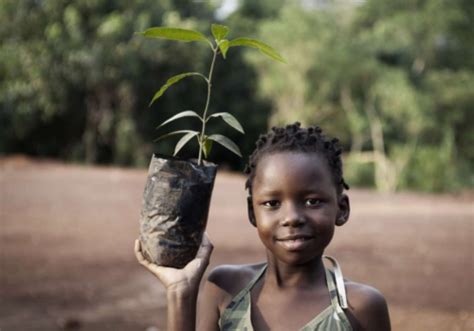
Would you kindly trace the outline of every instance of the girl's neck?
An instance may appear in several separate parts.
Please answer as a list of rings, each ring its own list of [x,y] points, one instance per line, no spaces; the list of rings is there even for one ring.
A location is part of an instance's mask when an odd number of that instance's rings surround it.
[[[316,287],[321,282],[325,282],[325,268],[321,256],[313,260],[301,265],[289,265],[279,261],[269,254],[267,257],[268,264],[264,281],[267,285],[280,288],[307,289]]]

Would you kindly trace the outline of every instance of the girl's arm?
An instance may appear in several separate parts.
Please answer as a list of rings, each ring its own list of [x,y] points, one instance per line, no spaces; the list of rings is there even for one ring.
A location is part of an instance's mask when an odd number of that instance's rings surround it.
[[[196,319],[196,304],[200,281],[209,263],[209,260],[213,247],[206,234],[205,234],[201,245],[195,259],[190,262],[182,269],[178,269],[160,266],[149,262],[142,256],[139,240],[135,241],[135,254],[140,264],[142,265],[158,278],[165,287],[167,292],[168,314],[168,331],[195,331]]]

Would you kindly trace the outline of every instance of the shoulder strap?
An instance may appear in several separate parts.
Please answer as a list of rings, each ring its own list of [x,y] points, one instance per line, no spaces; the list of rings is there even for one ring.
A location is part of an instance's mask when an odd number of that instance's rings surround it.
[[[334,276],[331,274],[327,268],[325,268],[326,272],[326,278],[328,283],[328,287],[330,291],[334,288],[337,294],[336,296],[331,296],[331,300],[333,304],[336,303],[338,298],[338,303],[342,309],[348,309],[347,298],[344,283],[344,281],[340,267],[337,261],[333,258],[329,256],[325,256],[323,257],[330,261],[333,267]],[[335,285],[334,283],[334,279],[335,277]]]
[[[245,287],[234,297],[232,299],[223,312],[219,319],[219,326],[221,330],[228,328],[230,322],[230,325],[240,325],[243,318],[246,324],[251,326],[250,315],[250,306],[251,302],[250,299],[249,292],[258,280],[261,278],[267,267],[266,263]]]
[[[232,302],[236,303],[240,301],[253,287],[261,277],[264,273],[267,267],[267,264],[265,264],[257,273],[251,281],[232,299]]]

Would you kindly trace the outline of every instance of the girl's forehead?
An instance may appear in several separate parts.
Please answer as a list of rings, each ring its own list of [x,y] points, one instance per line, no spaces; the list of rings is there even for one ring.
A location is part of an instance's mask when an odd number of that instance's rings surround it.
[[[255,177],[253,181],[253,185],[261,185],[270,186],[287,185],[295,183],[304,184],[310,184],[316,182],[320,183],[331,182],[332,178],[328,163],[324,156],[317,153],[295,152],[280,152],[264,155],[258,162],[255,173]]]
[[[319,153],[315,152],[293,151],[280,151],[263,155],[258,162],[256,169],[257,171],[261,170],[266,171],[270,168],[281,168],[282,170],[289,166],[295,168],[293,167],[298,167],[303,168],[299,170],[310,170],[316,167],[318,168],[323,167],[329,171],[328,163],[325,157]]]

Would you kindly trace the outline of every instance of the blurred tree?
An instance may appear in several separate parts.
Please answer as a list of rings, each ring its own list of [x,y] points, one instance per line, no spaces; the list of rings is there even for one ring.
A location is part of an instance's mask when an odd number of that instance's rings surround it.
[[[299,120],[307,124],[319,123],[331,134],[342,138],[344,145],[350,146],[348,174],[351,178],[351,169],[361,169],[356,164],[369,163],[374,172],[374,182],[378,189],[388,191],[403,187],[430,190],[454,189],[460,185],[473,185],[472,168],[472,129],[468,129],[470,113],[467,105],[472,103],[474,91],[453,81],[470,82],[473,78],[471,55],[466,59],[459,54],[472,54],[472,43],[463,45],[462,41],[471,38],[466,33],[472,26],[472,5],[465,1],[451,2],[433,0],[429,1],[405,1],[389,2],[367,1],[361,6],[340,2],[325,6],[304,6],[290,2],[281,10],[277,19],[263,22],[259,27],[263,38],[280,50],[290,63],[288,68],[267,66],[256,57],[248,55],[261,74],[260,89],[263,94],[275,101],[271,122],[277,124]],[[445,152],[435,154],[425,152],[440,145],[444,146]],[[426,177],[428,166],[433,177]]]
[[[394,153],[393,163],[400,160],[406,165],[400,171],[396,186],[428,190],[449,190],[458,189],[462,186],[474,186],[474,179],[472,169],[474,162],[472,145],[474,141],[472,131],[473,116],[467,104],[474,104],[474,90],[464,88],[455,82],[471,83],[474,78],[473,64],[474,52],[473,35],[468,31],[473,31],[474,3],[462,0],[450,1],[436,0],[404,1],[387,3],[368,1],[361,7],[353,26],[359,39],[371,44],[372,53],[381,65],[397,71],[406,77],[407,85],[406,93],[400,93],[400,89],[385,89],[385,95],[392,94],[392,101],[380,107],[381,112],[391,113],[392,117],[383,128],[386,138],[387,151]],[[392,130],[395,118],[406,129],[396,132]],[[399,133],[409,133],[407,142]],[[413,96],[412,102],[407,92]],[[456,94],[456,99],[448,97]],[[418,111],[412,106],[417,105]]]
[[[90,0],[58,1],[7,0],[0,3],[0,19],[4,22],[0,28],[0,122],[5,129],[0,132],[0,153],[22,152],[32,155],[59,157],[92,163],[145,164],[153,151],[170,154],[174,145],[172,141],[151,142],[161,134],[154,129],[160,122],[182,110],[201,106],[205,99],[205,86],[198,80],[182,81],[150,109],[148,104],[154,92],[167,78],[180,72],[208,70],[210,59],[206,47],[195,43],[152,42],[134,34],[151,26],[164,25],[196,29],[210,35],[209,26],[214,20],[214,11],[219,2],[177,1],[162,0],[158,1]],[[231,136],[239,143],[244,154],[249,154],[259,133],[265,129],[269,110],[269,102],[257,99],[255,93],[256,71],[243,61],[242,53],[233,49],[229,53],[224,67],[218,62],[215,74],[215,96],[211,102],[210,111],[229,111],[241,119],[247,134]],[[212,160],[241,167],[244,162],[217,146],[212,153]],[[229,130],[217,121],[210,126],[211,131]],[[182,151],[182,157],[195,157],[188,148]],[[231,25],[231,32],[242,35],[237,26],[243,25],[236,19],[237,30]],[[191,128],[197,124],[191,119],[188,124]]]
[[[213,100],[209,111],[230,111],[241,120],[247,134],[230,136],[240,144],[243,154],[249,154],[258,135],[269,124],[282,124],[298,120],[306,124],[320,124],[332,135],[340,137],[348,151],[346,172],[354,184],[373,184],[383,191],[404,188],[430,190],[453,190],[474,185],[474,121],[472,107],[474,103],[474,1],[463,0],[338,1],[301,0],[297,1],[259,1],[241,0],[239,8],[223,22],[231,28],[231,34],[262,38],[281,52],[289,65],[275,66],[254,52],[241,49],[230,50],[224,66],[217,62]],[[150,42],[133,34],[155,25],[190,27],[207,33],[219,1],[189,1],[59,0],[2,0],[0,8],[0,154],[18,152],[94,162],[129,164],[146,164],[151,152],[172,153],[173,142],[164,141],[155,146],[151,141],[161,133],[155,130],[156,125],[179,111],[200,106],[205,96],[203,83],[191,79],[178,84],[149,110],[148,103],[155,90],[170,76],[187,71],[206,71],[210,60],[206,48],[194,43]],[[217,146],[210,157],[219,163],[240,164],[245,163]],[[211,131],[228,130],[217,121],[210,126]],[[183,157],[194,157],[190,149],[183,149]],[[189,120],[190,128],[198,124]]]
[[[204,53],[198,48],[191,54],[170,43],[164,45],[145,43],[143,39],[134,35],[134,31],[141,31],[153,25],[170,24],[200,28],[204,26],[203,21],[186,17],[198,6],[199,20],[212,18],[212,8],[206,5],[183,2],[159,1],[152,2],[144,1],[79,0],[66,2],[57,0],[37,1],[22,0],[15,1],[5,0],[0,5],[0,17],[4,23],[0,29],[1,87],[0,98],[2,127],[6,128],[2,133],[1,152],[20,151],[35,155],[59,156],[94,162],[143,163],[143,158],[148,158],[143,148],[150,152],[151,144],[143,144],[143,139],[151,142],[158,119],[157,112],[149,112],[146,106],[160,79],[165,80],[169,72],[185,64],[196,69],[203,61]],[[180,104],[179,99],[168,98],[164,103],[164,108],[174,108],[172,103]],[[198,98],[193,94],[190,99]]]

